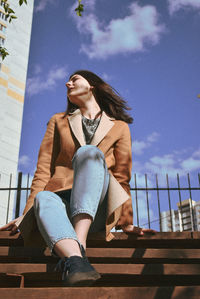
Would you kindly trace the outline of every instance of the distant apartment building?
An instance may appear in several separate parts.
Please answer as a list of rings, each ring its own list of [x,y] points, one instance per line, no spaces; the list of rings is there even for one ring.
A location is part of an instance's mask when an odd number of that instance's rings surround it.
[[[182,201],[180,205],[180,202],[177,203],[178,210],[171,210],[165,211],[161,213],[161,229],[166,232],[173,231],[177,232],[180,231],[180,232],[185,231],[200,231],[200,201],[197,202],[193,200],[189,199]]]
[[[1,188],[9,186],[11,172],[13,176],[13,182],[15,183],[17,172],[18,159],[20,143],[21,130],[23,111],[24,100],[27,72],[29,53],[34,0],[28,0],[26,5],[19,6],[18,1],[16,0],[9,0],[10,7],[15,11],[17,18],[10,23],[7,21],[2,2],[0,0],[0,45],[6,48],[9,54],[3,61],[0,56],[0,186]],[[7,218],[8,192],[4,191],[0,191],[0,225],[4,224]],[[12,218],[13,214],[14,196],[11,194],[10,208],[8,218]]]

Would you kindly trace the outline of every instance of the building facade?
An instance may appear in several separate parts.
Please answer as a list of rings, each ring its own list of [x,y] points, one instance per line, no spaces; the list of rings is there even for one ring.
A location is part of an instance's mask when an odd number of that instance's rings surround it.
[[[177,210],[165,211],[161,213],[161,230],[164,231],[168,232],[173,231],[181,231],[179,232],[186,231],[200,231],[200,201],[195,202],[197,201],[191,200],[190,198],[186,200],[185,200],[180,203],[179,201],[177,204]]]
[[[14,0],[9,0],[10,7],[14,10],[17,17],[17,19],[9,23],[6,19],[2,2],[0,0],[0,45],[6,48],[9,54],[3,61],[0,57],[0,186],[1,188],[9,186],[10,179],[10,175],[12,172],[12,180],[14,185],[16,182],[17,170],[20,141],[22,121],[24,100],[28,63],[32,21],[34,4],[34,0],[28,0],[26,5],[19,6],[18,1]],[[8,198],[8,191],[0,191],[0,225],[4,224],[6,220],[10,220],[13,216],[14,198],[14,194],[10,194],[9,213],[7,216]]]

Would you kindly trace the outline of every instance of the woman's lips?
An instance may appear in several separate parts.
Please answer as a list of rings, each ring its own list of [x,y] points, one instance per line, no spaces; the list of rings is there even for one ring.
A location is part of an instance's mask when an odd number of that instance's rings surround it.
[[[68,88],[68,93],[72,91],[74,88]]]

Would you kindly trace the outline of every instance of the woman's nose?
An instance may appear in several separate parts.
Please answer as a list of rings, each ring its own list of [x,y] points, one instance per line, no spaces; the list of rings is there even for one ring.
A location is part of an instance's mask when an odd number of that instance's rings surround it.
[[[66,84],[66,87],[70,87],[72,82],[70,81],[69,80]]]

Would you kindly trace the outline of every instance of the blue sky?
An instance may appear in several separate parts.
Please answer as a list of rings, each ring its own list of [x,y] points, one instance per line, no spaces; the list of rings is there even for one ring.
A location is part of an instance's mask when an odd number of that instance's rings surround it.
[[[133,142],[133,172],[138,174],[138,184],[144,184],[144,173],[149,174],[149,185],[153,185],[155,180],[153,174],[158,173],[160,177],[160,184],[166,185],[164,175],[168,172],[172,185],[177,183],[174,180],[179,172],[182,184],[186,184],[186,174],[190,172],[193,185],[198,185],[197,177],[200,167],[200,149],[199,124],[200,100],[197,96],[200,92],[200,0],[143,0],[139,1],[117,0],[83,0],[85,10],[81,18],[74,13],[74,9],[77,5],[77,1],[71,0],[35,0],[35,6],[33,22],[27,83],[23,120],[19,164],[19,170],[33,175],[36,166],[38,150],[46,129],[46,125],[50,117],[57,112],[64,111],[66,107],[66,89],[65,84],[69,75],[77,69],[88,69],[100,75],[120,93],[132,109],[131,113],[134,118],[134,123],[130,126]]]

